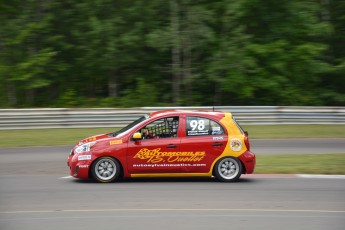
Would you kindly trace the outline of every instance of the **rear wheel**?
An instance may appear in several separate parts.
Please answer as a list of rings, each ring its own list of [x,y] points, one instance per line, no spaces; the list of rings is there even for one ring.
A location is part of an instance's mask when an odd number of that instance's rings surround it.
[[[91,169],[91,173],[94,179],[100,182],[111,182],[117,180],[119,177],[121,168],[120,164],[116,159],[109,157],[101,157],[94,162]]]
[[[242,170],[242,166],[239,160],[233,157],[225,157],[218,160],[215,166],[214,172],[215,176],[219,181],[226,182],[234,182],[238,180],[241,175]]]

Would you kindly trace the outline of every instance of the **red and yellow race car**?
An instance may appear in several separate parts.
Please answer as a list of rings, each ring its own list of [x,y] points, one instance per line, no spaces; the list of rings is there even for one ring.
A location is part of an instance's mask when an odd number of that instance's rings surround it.
[[[68,164],[71,176],[78,178],[93,178],[100,182],[111,182],[123,178],[148,177],[216,177],[219,181],[228,182],[237,181],[242,174],[253,174],[256,162],[255,154],[250,151],[250,145],[247,132],[242,129],[229,112],[199,111],[185,111],[169,110],[155,112],[141,117],[122,129],[113,133],[92,136],[81,141],[73,148],[68,158]]]

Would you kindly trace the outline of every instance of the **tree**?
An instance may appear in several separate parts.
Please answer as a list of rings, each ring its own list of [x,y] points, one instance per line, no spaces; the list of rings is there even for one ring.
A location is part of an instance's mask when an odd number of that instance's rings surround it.
[[[323,90],[319,96],[323,99],[323,104],[332,105],[345,105],[345,82],[344,78],[345,68],[345,32],[343,28],[345,28],[345,19],[344,15],[345,7],[345,1],[341,0],[331,0],[327,1],[322,1],[323,11],[322,20],[331,24],[332,28],[332,32],[329,37],[324,42],[329,45],[325,58],[331,66],[328,71],[321,75],[321,81],[317,88],[322,88]]]
[[[255,57],[256,67],[251,75],[256,87],[253,99],[255,104],[296,105],[317,105],[322,104],[317,87],[320,81],[320,75],[328,70],[329,66],[327,62],[322,59],[327,46],[323,41],[325,37],[330,34],[330,28],[328,23],[320,20],[319,16],[321,8],[319,1],[267,1],[247,0],[243,5],[243,9],[244,13],[242,18],[247,24],[246,33],[252,36],[250,48],[250,56]]]
[[[25,1],[0,1],[0,107],[34,107],[38,106],[83,107],[113,106],[118,107],[159,105],[345,105],[345,82],[343,76],[345,71],[344,32],[345,23],[343,14],[345,7],[344,0],[303,0],[295,1],[223,0],[217,1],[195,0],[144,1],[106,0],[84,1],[29,0]]]
[[[15,107],[18,103],[30,106],[34,105],[35,97],[35,93],[40,89],[49,85],[51,82],[49,78],[50,71],[54,70],[54,58],[56,53],[49,43],[55,39],[49,35],[52,15],[49,13],[50,3],[43,1],[35,1],[31,0],[23,3],[19,1],[15,1],[8,3],[2,3],[3,10],[0,19],[4,22],[1,28],[1,41],[2,51],[0,57],[2,81],[7,89],[7,104]]]

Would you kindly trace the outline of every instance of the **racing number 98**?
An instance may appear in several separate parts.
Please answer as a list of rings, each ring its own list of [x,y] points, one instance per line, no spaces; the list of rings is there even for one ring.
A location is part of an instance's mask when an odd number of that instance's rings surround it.
[[[204,130],[205,126],[205,124],[204,120],[194,120],[190,121],[190,126],[192,129],[193,132],[196,128],[199,130]]]

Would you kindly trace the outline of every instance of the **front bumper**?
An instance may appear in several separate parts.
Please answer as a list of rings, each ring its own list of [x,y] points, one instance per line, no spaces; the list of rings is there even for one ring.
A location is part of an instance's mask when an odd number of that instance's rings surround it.
[[[70,155],[67,160],[67,166],[69,167],[70,171],[70,175],[74,177],[79,178],[85,179],[89,178],[89,169],[91,166],[92,161],[90,160],[80,160],[77,155]]]

